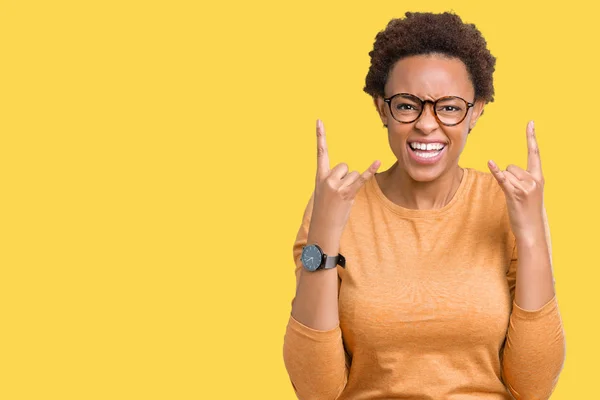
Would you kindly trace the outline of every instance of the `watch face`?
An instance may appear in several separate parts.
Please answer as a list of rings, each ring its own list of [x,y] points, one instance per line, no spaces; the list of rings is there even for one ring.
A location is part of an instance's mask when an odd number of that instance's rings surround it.
[[[315,271],[320,266],[322,259],[322,254],[320,250],[314,245],[309,245],[303,248],[301,256],[301,260],[305,268],[310,271]]]

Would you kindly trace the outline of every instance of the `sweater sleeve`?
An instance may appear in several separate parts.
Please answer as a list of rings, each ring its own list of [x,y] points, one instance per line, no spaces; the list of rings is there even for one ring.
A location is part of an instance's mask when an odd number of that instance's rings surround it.
[[[516,400],[544,400],[549,399],[556,386],[561,371],[563,367],[566,353],[566,342],[556,295],[540,308],[536,310],[526,310],[519,307],[514,300],[516,281],[516,271],[518,263],[518,251],[515,243],[507,274],[507,278],[512,302],[512,308],[502,360],[502,374],[505,385]],[[544,219],[546,238],[550,253],[551,267],[552,269],[552,254],[549,228],[544,208]]]
[[[299,400],[317,400],[337,399],[346,385],[349,371],[349,359],[344,348],[341,330],[339,325],[329,330],[316,330],[299,322],[290,314],[284,337],[283,352],[284,363],[294,390]],[[295,264],[296,288],[303,269],[300,259],[302,248],[306,244],[313,204],[313,192],[304,213],[303,219],[293,246],[293,256]]]

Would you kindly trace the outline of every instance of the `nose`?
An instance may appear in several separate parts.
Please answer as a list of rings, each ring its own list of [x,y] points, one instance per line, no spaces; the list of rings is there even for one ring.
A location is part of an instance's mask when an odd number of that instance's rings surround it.
[[[424,108],[421,115],[415,122],[415,128],[422,132],[426,134],[430,133],[439,127],[439,124],[436,118],[434,113],[433,104],[427,101],[423,106]]]

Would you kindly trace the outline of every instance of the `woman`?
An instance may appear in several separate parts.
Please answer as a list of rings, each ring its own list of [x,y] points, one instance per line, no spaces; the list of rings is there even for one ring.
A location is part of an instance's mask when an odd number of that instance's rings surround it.
[[[380,163],[376,160],[362,175],[342,163],[330,170],[323,122],[317,121],[317,171],[315,191],[311,195],[293,249],[296,270],[297,288],[284,340],[284,362],[298,399],[548,399],[555,387],[565,359],[565,339],[554,289],[549,233],[543,202],[544,179],[532,121],[526,127],[528,162],[526,170],[513,165],[502,171],[490,160],[489,173],[459,166],[458,162],[468,136],[494,93],[492,76],[496,62],[479,31],[453,14],[408,13],[405,19],[394,19],[376,38],[364,90],[372,96],[397,161],[389,170],[377,174]]]

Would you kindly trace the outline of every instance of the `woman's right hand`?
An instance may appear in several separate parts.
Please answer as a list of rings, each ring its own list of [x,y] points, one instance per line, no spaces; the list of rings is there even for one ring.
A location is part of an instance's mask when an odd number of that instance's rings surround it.
[[[378,160],[372,163],[366,171],[360,174],[356,171],[348,172],[349,168],[346,163],[341,163],[330,169],[329,159],[324,127],[322,121],[317,120],[317,168],[313,210],[309,230],[309,239],[321,239],[331,243],[340,240],[356,195],[360,189],[376,172],[380,165]]]

